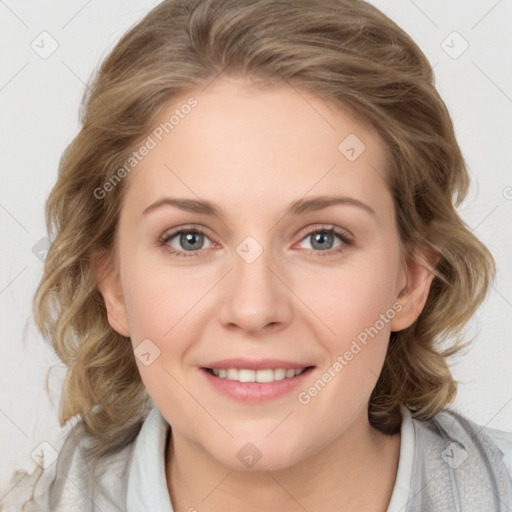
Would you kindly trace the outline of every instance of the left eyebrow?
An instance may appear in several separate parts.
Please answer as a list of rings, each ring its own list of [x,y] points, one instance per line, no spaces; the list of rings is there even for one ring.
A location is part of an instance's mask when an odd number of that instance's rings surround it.
[[[336,204],[356,206],[375,216],[376,214],[373,208],[358,199],[342,196],[318,196],[307,200],[301,199],[292,203],[289,207],[287,214],[295,215],[304,214],[313,211],[317,211]]]
[[[317,196],[309,199],[300,199],[291,203],[288,207],[286,214],[297,215],[302,215],[314,211],[321,210],[336,204],[343,205],[355,206],[360,208],[372,215],[376,215],[375,210],[365,203],[355,198],[343,196]],[[177,198],[165,197],[153,203],[144,210],[141,216],[145,216],[152,211],[166,205],[175,207],[186,211],[190,211],[211,216],[216,216],[220,218],[219,211],[211,202],[204,200],[199,200],[184,198]]]

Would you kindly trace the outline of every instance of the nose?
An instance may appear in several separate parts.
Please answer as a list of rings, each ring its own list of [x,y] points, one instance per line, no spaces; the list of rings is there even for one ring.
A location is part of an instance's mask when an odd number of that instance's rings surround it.
[[[270,250],[263,249],[249,237],[247,242],[241,244],[237,249],[233,259],[233,268],[226,278],[221,299],[220,318],[222,325],[231,330],[238,329],[249,335],[257,335],[265,331],[270,331],[274,332],[283,328],[290,323],[293,315],[293,294],[287,285],[287,273],[283,264],[276,257],[272,257]]]

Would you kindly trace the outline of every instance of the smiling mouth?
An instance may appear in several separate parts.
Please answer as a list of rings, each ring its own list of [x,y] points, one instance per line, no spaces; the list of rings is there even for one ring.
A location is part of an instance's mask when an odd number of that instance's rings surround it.
[[[202,368],[211,375],[223,379],[247,383],[271,383],[275,381],[287,380],[303,374],[312,370],[315,366],[308,366],[303,368],[291,369],[278,368],[274,369],[260,369],[260,370],[237,368],[218,368],[214,369],[210,368]]]

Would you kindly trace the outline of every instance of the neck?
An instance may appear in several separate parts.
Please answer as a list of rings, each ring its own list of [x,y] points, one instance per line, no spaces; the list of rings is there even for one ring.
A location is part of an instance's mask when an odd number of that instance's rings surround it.
[[[233,470],[219,463],[199,446],[181,435],[174,433],[170,436],[166,454],[166,472],[169,491],[174,511],[184,512],[196,509],[202,512],[214,512],[228,510],[260,511],[305,510],[329,510],[385,512],[390,500],[396,477],[400,448],[400,433],[390,436],[380,433],[369,424],[366,414],[333,442],[316,453],[287,468],[270,471],[245,471]]]

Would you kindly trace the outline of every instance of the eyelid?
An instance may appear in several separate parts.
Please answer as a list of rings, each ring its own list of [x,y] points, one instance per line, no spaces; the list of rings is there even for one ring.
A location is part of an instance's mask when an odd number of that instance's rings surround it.
[[[195,224],[191,224],[187,225],[184,225],[173,228],[167,229],[159,238],[159,242],[169,238],[181,233],[182,232],[196,232],[201,233],[207,236],[214,241],[215,237],[209,229],[201,225]]]
[[[316,225],[310,225],[302,229],[297,236],[301,236],[299,241],[302,241],[304,238],[312,233],[319,231],[331,231],[338,236],[343,236],[353,242],[355,239],[354,235],[348,230],[332,224],[323,224],[321,223]]]

